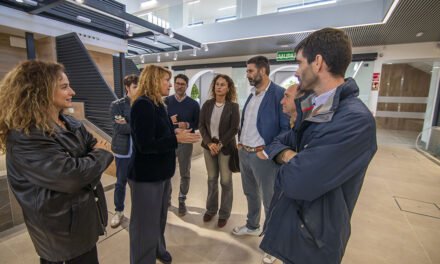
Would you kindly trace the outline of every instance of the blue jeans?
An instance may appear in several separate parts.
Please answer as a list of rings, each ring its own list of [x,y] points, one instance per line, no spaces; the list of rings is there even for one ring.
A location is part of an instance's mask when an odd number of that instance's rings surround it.
[[[248,202],[248,210],[246,226],[250,229],[254,230],[260,227],[261,203],[262,201],[264,208],[266,217],[267,217],[269,208],[274,191],[274,185],[279,166],[271,160],[262,160],[257,157],[256,153],[247,152],[246,150],[240,148],[239,153],[240,168],[243,190]]]
[[[116,171],[117,181],[115,185],[114,197],[115,211],[119,211],[120,212],[124,211],[124,204],[126,192],[127,179],[128,171],[128,167],[130,160],[130,158],[119,158],[115,157],[116,167]]]

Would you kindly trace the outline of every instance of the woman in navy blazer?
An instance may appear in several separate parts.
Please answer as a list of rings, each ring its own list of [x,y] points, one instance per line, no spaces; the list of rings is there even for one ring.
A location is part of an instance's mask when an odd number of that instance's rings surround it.
[[[140,76],[137,92],[133,99],[130,124],[133,141],[133,154],[130,162],[128,178],[131,190],[131,197],[132,205],[129,230],[130,240],[130,264],[155,264],[157,259],[164,263],[171,263],[172,259],[170,254],[166,249],[164,234],[167,217],[167,211],[170,192],[170,179],[173,175],[175,170],[175,151],[178,143],[193,143],[198,141],[200,136],[181,129],[176,134],[161,97],[169,95],[171,73],[166,68],[150,65],[145,68]]]

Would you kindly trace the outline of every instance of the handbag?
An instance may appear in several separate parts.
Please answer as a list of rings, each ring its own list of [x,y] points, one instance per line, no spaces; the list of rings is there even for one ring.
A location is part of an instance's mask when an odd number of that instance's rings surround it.
[[[229,161],[228,166],[229,164],[229,169],[234,173],[236,173],[240,172],[239,159],[238,150],[236,145],[234,143],[234,147],[233,147],[231,152]]]

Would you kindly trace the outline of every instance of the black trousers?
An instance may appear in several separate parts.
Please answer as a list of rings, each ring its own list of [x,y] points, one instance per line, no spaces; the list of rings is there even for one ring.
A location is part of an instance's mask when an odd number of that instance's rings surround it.
[[[94,248],[93,248],[89,251],[73,259],[65,261],[57,262],[53,262],[40,258],[40,264],[99,264],[96,245]]]

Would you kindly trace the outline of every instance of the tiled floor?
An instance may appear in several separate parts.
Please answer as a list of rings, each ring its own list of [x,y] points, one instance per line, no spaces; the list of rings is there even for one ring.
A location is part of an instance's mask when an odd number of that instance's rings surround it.
[[[381,130],[378,135],[379,149],[369,168],[352,220],[352,233],[342,264],[440,264],[440,258],[440,176],[440,167],[413,149],[416,134]],[[234,203],[232,215],[227,225],[223,229],[216,228],[216,221],[207,224],[202,221],[207,190],[206,181],[206,172],[203,157],[193,159],[191,188],[187,202],[189,206],[189,214],[181,218],[177,216],[177,193],[179,180],[179,176],[173,177],[173,204],[169,212],[166,233],[167,244],[176,264],[191,263],[250,263],[261,263],[262,252],[258,248],[260,237],[235,237],[229,233],[233,227],[244,223],[247,207],[241,186],[240,174],[234,174]],[[26,229],[21,227],[0,235],[0,263],[16,264],[39,263]],[[123,226],[116,229],[108,228],[107,237],[101,238],[98,247],[99,256],[102,264],[120,264],[129,263],[129,239],[127,230],[128,222],[124,222]],[[109,209],[112,209],[113,191],[106,192]],[[130,200],[128,196],[126,215],[130,213]]]

